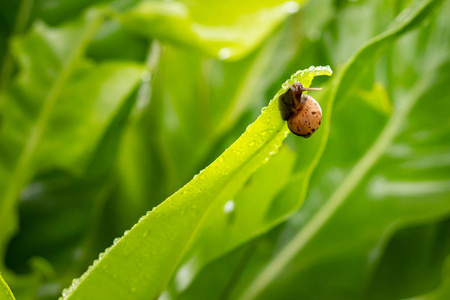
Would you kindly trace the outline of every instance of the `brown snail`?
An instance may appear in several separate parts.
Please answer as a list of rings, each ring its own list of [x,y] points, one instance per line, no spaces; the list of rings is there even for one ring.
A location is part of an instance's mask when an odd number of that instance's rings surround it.
[[[292,86],[288,84],[290,88],[287,92],[280,96],[279,101],[279,107],[282,119],[288,122],[288,127],[290,131],[296,135],[306,138],[310,137],[313,133],[317,131],[321,123],[322,113],[320,106],[315,99],[310,96],[302,93],[305,91],[312,90],[321,90],[321,88],[305,88],[300,82],[295,82]]]

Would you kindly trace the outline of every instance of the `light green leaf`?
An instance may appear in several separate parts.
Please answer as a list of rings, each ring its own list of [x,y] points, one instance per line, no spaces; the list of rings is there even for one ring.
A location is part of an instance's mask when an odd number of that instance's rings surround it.
[[[178,265],[188,250],[196,236],[202,230],[205,218],[218,206],[221,211],[224,204],[240,190],[248,178],[274,153],[288,133],[287,126],[280,116],[277,98],[289,88],[285,85],[275,96],[269,105],[254,123],[250,125],[243,135],[208,167],[181,189],[145,216],[127,233],[121,239],[117,239],[112,247],[105,251],[80,279],[75,280],[72,286],[63,292],[64,299],[84,299],[88,297],[96,298],[121,299],[156,298],[163,292]],[[332,75],[329,67],[312,68],[295,73],[289,81],[298,80],[308,87],[314,77],[320,75]]]
[[[15,300],[15,299],[9,287],[6,283],[0,273],[0,299],[5,300]]]
[[[147,36],[176,44],[200,49],[212,56],[223,59],[243,57],[258,45],[290,14],[296,12],[304,1],[286,1],[282,0],[246,1],[209,1],[205,0],[192,2],[182,0],[169,2],[153,1],[143,1],[120,16],[121,22],[132,29]]]

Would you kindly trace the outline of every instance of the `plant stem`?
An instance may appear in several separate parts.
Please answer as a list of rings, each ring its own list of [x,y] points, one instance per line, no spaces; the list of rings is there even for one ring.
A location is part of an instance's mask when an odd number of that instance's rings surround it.
[[[137,97],[136,106],[133,112],[134,115],[139,115],[149,104],[151,100],[152,92],[152,83],[154,79],[159,63],[162,51],[162,46],[160,42],[154,39],[150,44],[145,64],[148,78],[142,78],[142,82],[139,88]]]

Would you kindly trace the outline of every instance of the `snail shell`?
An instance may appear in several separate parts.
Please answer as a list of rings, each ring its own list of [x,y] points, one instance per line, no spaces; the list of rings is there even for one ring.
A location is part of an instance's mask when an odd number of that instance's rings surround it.
[[[306,138],[310,137],[313,133],[317,131],[321,123],[322,117],[322,112],[320,106],[316,100],[310,96],[302,93],[306,90],[312,90],[304,88],[302,84],[296,82],[287,92],[280,96],[279,105],[282,119],[287,120],[290,131],[296,135]]]

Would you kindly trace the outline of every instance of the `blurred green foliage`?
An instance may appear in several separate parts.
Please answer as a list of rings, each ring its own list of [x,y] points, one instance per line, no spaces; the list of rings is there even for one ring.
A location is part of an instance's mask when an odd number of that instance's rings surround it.
[[[103,291],[114,291],[117,299],[153,298],[161,294],[161,299],[450,299],[450,97],[450,2],[433,0],[331,1],[264,1],[23,0],[0,0],[0,272],[17,299],[55,299],[108,247],[152,208],[158,206],[107,254],[85,280],[74,286],[83,297],[101,297]],[[321,104],[324,115],[322,127],[308,140],[289,135],[280,146],[285,129],[274,103],[260,114],[290,75],[311,65],[330,65],[335,72],[332,78],[317,77],[312,85],[324,87],[324,91],[310,93]],[[0,276],[0,292],[8,290]],[[312,77],[299,77],[309,86]]]

